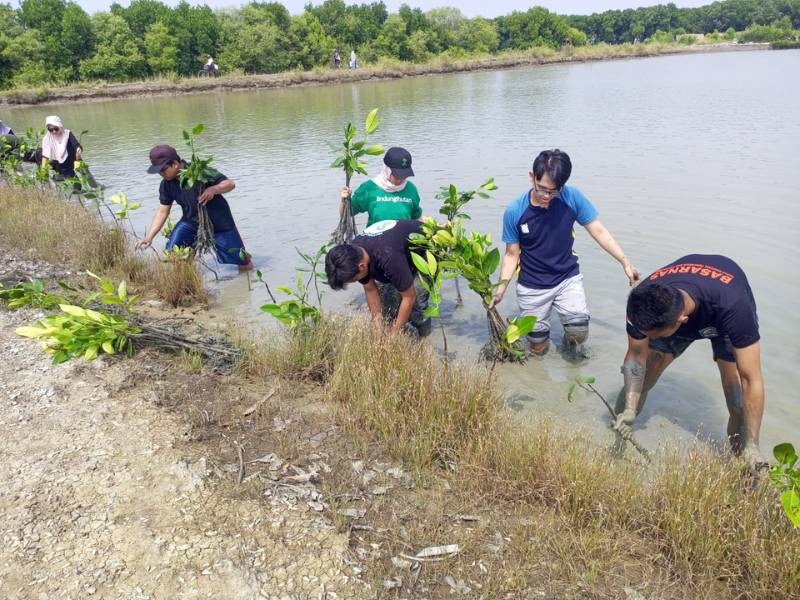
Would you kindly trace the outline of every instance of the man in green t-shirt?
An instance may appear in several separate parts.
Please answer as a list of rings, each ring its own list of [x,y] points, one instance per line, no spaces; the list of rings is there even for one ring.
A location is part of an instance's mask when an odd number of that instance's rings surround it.
[[[418,219],[422,214],[419,194],[416,187],[408,178],[414,175],[411,155],[406,149],[399,147],[392,147],[384,155],[384,168],[379,175],[361,184],[354,192],[346,185],[341,192],[342,204],[339,211],[344,212],[345,203],[349,200],[351,204],[351,210],[354,215],[365,212],[368,214],[367,227],[384,220],[399,220]]]

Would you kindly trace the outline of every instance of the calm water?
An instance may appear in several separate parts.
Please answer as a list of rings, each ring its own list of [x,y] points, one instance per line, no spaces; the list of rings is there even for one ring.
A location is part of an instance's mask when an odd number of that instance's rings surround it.
[[[538,150],[556,146],[570,153],[574,166],[572,180],[599,207],[601,218],[644,274],[688,252],[719,253],[732,257],[746,270],[758,302],[767,400],[761,443],[766,452],[778,441],[800,442],[800,408],[795,370],[800,360],[800,269],[796,252],[800,215],[800,51],[710,54],[518,69],[338,86],[119,101],[6,111],[2,119],[20,129],[44,122],[45,115],[58,113],[73,131],[89,130],[83,141],[95,175],[112,191],[123,190],[146,206],[135,218],[141,231],[157,205],[158,177],[145,175],[149,147],[162,141],[181,147],[180,130],[202,121],[207,125],[202,144],[214,154],[218,167],[238,184],[228,198],[245,241],[271,284],[291,282],[298,262],[293,246],[308,252],[319,247],[336,225],[341,174],[328,168],[332,155],[327,142],[338,142],[343,124],[351,118],[360,123],[370,108],[380,107],[384,119],[375,141],[410,148],[426,214],[438,212],[433,196],[439,186],[452,182],[468,188],[493,175],[500,188],[491,200],[477,200],[470,208],[472,227],[500,236],[502,212],[508,201],[528,188],[527,173]],[[502,366],[500,373],[512,406],[523,414],[552,413],[593,430],[600,439],[607,439],[605,410],[597,400],[581,394],[572,405],[563,400],[566,382],[579,372],[597,375],[599,388],[613,400],[621,384],[619,369],[626,346],[624,307],[628,286],[621,268],[579,228],[577,241],[592,317],[591,358],[579,365],[568,363],[555,351],[524,366]],[[696,433],[722,439],[727,414],[709,344],[697,342],[671,367],[649,398],[637,433],[647,445]],[[450,343],[464,359],[472,359],[485,340],[485,322],[479,304],[468,295],[466,305],[454,311],[450,289],[444,309]],[[266,297],[260,290],[249,294],[244,279],[229,271],[219,287],[215,310],[269,325],[269,317],[256,311]],[[325,296],[328,306],[341,308],[360,296],[360,288]],[[511,293],[500,308],[509,316],[517,309]]]

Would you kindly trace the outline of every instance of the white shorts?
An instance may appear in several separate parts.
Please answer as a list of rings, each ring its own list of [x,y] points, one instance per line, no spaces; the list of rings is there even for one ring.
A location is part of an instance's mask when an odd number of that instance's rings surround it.
[[[563,326],[573,325],[580,326],[588,326],[590,315],[588,310],[584,288],[582,282],[583,276],[579,274],[565,280],[555,287],[547,289],[539,289],[529,288],[517,283],[517,296],[520,315],[533,315],[537,317],[537,321],[533,330],[529,335],[533,341],[538,342],[548,339],[550,332],[550,323],[549,319],[551,308],[555,309]]]

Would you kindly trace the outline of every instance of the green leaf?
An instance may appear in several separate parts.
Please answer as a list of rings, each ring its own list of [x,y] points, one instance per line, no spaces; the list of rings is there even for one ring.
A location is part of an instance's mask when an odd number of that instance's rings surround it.
[[[792,466],[797,462],[798,456],[795,449],[791,443],[783,443],[774,447],[773,454],[778,462],[783,465]]]
[[[119,285],[117,293],[118,297],[121,301],[125,301],[125,300],[127,296],[127,284],[125,280],[122,280]]]
[[[800,528],[800,495],[795,487],[782,493],[780,497],[782,506],[788,517],[796,527]]]
[[[496,270],[500,263],[501,257],[500,252],[498,248],[494,248],[484,259],[483,264],[483,269],[486,274],[489,275],[493,274]]]
[[[385,150],[383,145],[372,145],[365,149],[366,154],[374,156],[384,154]]]
[[[98,356],[100,344],[90,344],[84,354],[84,358],[88,361],[94,360]]]
[[[428,275],[433,276],[437,271],[437,262],[435,257],[430,251],[426,250],[426,255],[428,270],[429,268]]]
[[[280,286],[276,286],[276,290],[281,291],[287,294],[291,294],[292,290],[287,286],[279,285]]]
[[[24,337],[33,338],[38,338],[43,336],[47,331],[47,329],[41,327],[31,326],[22,326],[15,329],[15,333],[20,336]]]
[[[597,379],[593,376],[586,376],[580,375],[576,377],[576,380],[582,383],[589,384],[594,384],[596,380]]]
[[[190,134],[185,130],[183,130],[182,133],[183,139],[187,141],[190,139]]]
[[[534,315],[526,315],[524,316],[518,317],[515,321],[516,326],[518,327],[520,332],[520,336],[526,335],[530,333],[533,329],[537,321],[537,317]]]
[[[375,108],[368,114],[365,123],[365,129],[367,134],[371,134],[375,132],[379,125],[378,108]]]
[[[192,130],[192,134],[193,136],[197,136],[201,134],[204,130],[204,124],[202,123],[197,123]]]
[[[520,337],[520,332],[518,327],[514,324],[510,324],[504,333],[504,337],[507,342],[511,344],[515,343]]]
[[[102,349],[108,354],[112,355],[116,353],[113,343],[110,341],[104,341],[102,344]]]
[[[431,276],[432,274],[429,270],[429,266],[427,261],[418,254],[414,252],[411,252],[412,261],[419,272],[425,275]]]
[[[577,386],[577,382],[573,381],[568,388],[567,395],[567,399],[570,403],[571,402],[573,401]]]
[[[83,317],[87,316],[86,309],[77,306],[64,304],[60,304],[59,307],[62,311],[70,315],[78,317]]]

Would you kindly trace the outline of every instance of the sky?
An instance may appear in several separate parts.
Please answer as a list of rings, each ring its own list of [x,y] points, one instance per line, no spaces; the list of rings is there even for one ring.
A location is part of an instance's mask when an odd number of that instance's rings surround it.
[[[515,10],[525,10],[535,5],[542,6],[558,14],[588,14],[613,9],[634,8],[659,4],[666,4],[668,0],[657,1],[637,0],[541,0],[537,1],[511,0],[493,0],[489,2],[483,0],[383,0],[389,11],[394,12],[404,3],[426,10],[443,6],[456,6],[468,17],[480,16],[493,17],[509,13]],[[76,0],[89,13],[108,10],[113,0]],[[248,2],[241,0],[188,0],[190,4],[206,4],[214,8],[236,7]],[[308,0],[281,0],[292,14],[301,12]],[[714,0],[673,0],[678,7],[694,7],[709,4]],[[130,0],[117,0],[120,5],[127,6]],[[165,0],[168,5],[176,5],[178,0]],[[356,2],[346,2],[350,4],[359,4],[373,0],[361,0]],[[313,4],[320,4],[323,0],[312,0]]]

